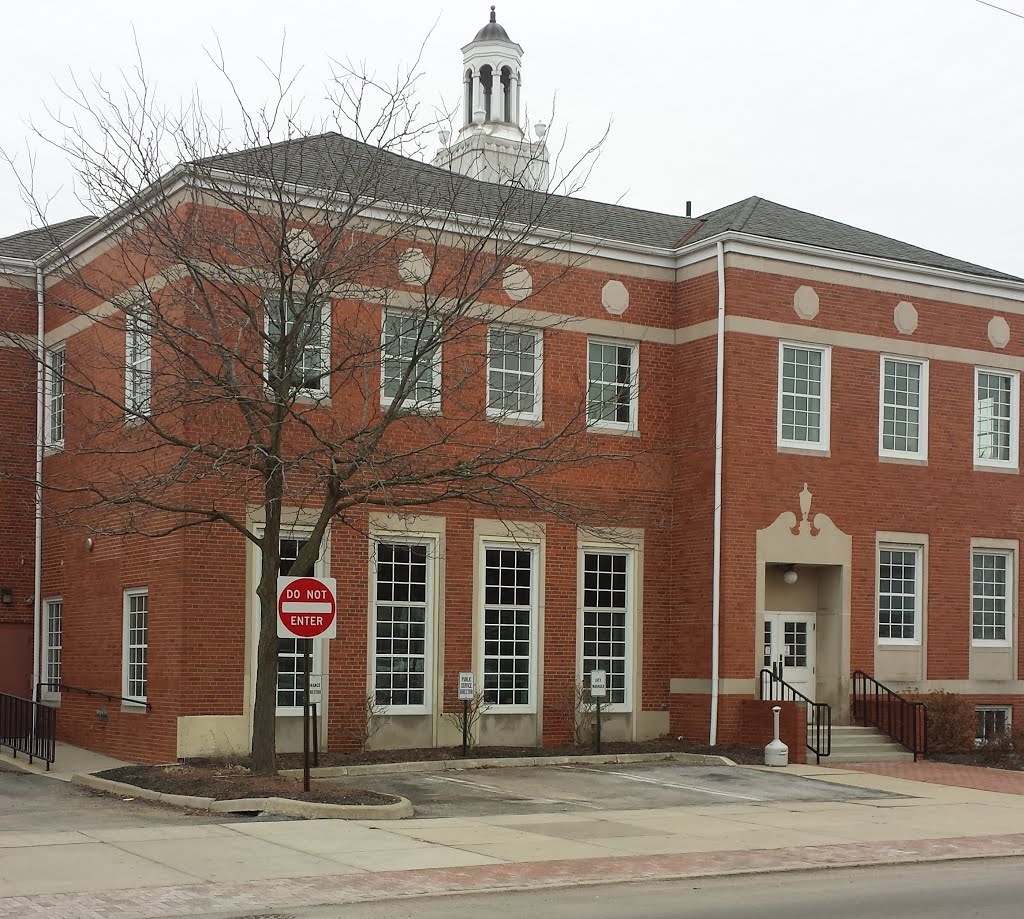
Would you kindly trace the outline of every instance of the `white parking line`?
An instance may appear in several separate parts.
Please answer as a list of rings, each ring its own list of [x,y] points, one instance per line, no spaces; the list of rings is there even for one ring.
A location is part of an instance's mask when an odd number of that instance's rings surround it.
[[[425,777],[427,781],[440,782],[450,782],[477,789],[488,791],[528,803],[566,805],[584,808],[601,809],[600,805],[580,800],[553,799],[551,798],[519,795],[513,792],[480,782],[476,782],[451,776],[429,775]]]
[[[684,784],[660,781],[655,779],[637,776],[626,773],[588,768],[580,766],[567,765],[560,768],[591,772],[603,775],[610,775],[641,783],[656,785],[663,787],[695,791],[707,794],[756,802],[764,802],[761,798]]]

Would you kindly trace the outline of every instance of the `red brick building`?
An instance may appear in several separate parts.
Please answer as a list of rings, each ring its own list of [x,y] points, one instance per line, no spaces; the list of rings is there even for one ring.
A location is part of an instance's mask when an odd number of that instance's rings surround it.
[[[736,742],[743,700],[755,698],[761,668],[781,665],[786,681],[848,720],[852,672],[859,670],[898,690],[949,689],[972,697],[988,728],[1008,723],[1021,697],[1019,618],[1019,387],[1024,358],[1024,280],[754,197],[694,218],[546,195],[547,164],[542,135],[530,143],[518,124],[520,49],[493,20],[466,48],[466,119],[459,137],[429,164],[375,153],[335,133],[220,157],[209,167],[250,184],[276,174],[312,192],[331,178],[332,163],[383,165],[398,189],[447,188],[450,207],[478,220],[512,174],[524,202],[543,201],[531,245],[478,299],[502,318],[466,329],[432,365],[410,442],[465,424],[469,439],[532,442],[580,417],[583,448],[609,458],[595,469],[568,464],[552,472],[547,488],[587,506],[586,520],[455,500],[414,507],[364,505],[333,522],[315,570],[339,580],[339,639],[313,645],[314,670],[325,675],[321,743],[336,750],[359,742],[367,696],[378,706],[377,746],[441,746],[457,740],[451,720],[459,671],[473,670],[490,706],[480,723],[480,743],[541,744],[569,739],[576,684],[597,665],[609,672],[608,736],[640,739],[664,734]],[[0,406],[4,549],[0,559],[0,690],[28,695],[37,680],[140,700],[126,703],[46,687],[41,696],[59,708],[61,738],[116,755],[150,761],[247,751],[251,740],[258,631],[258,549],[230,526],[203,525],[146,537],[63,523],[44,508],[65,506],[74,487],[111,463],[95,445],[96,392],[116,391],[143,416],[161,401],[159,355],[118,310],[130,285],[117,266],[125,246],[113,220],[85,218],[0,240]],[[443,239],[427,246],[404,231],[405,244],[386,246],[360,290],[327,298],[324,337],[310,347],[324,370],[307,389],[318,417],[342,418],[359,401],[334,372],[341,343],[355,327],[381,342],[370,402],[387,408],[419,291],[431,289],[454,249]],[[278,749],[300,745],[299,645],[284,639],[278,651]],[[283,508],[282,560],[295,557],[316,516],[296,490]],[[223,492],[225,507],[259,531],[261,510],[245,482]],[[212,202],[202,224],[236,240],[238,213]],[[126,443],[138,436],[123,411],[102,436]],[[41,464],[44,526],[34,541],[36,453]],[[38,326],[48,372],[37,378]],[[170,304],[183,288],[167,281],[162,296]]]

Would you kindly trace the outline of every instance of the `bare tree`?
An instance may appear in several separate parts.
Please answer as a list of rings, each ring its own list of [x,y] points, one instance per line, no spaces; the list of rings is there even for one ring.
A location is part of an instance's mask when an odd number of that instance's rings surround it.
[[[331,525],[358,525],[359,513],[383,508],[408,512],[455,499],[509,513],[527,509],[574,521],[588,516],[578,494],[565,485],[564,470],[613,460],[579,439],[586,422],[583,379],[578,403],[552,405],[543,426],[480,424],[522,410],[515,393],[484,403],[488,330],[494,322],[523,322],[530,296],[564,283],[580,258],[564,196],[578,187],[597,148],[563,170],[552,191],[530,191],[523,183],[534,165],[527,154],[506,185],[488,185],[416,161],[444,118],[424,117],[415,100],[416,67],[384,82],[363,68],[339,67],[328,90],[329,111],[317,134],[298,115],[283,65],[272,69],[275,93],[260,107],[247,106],[219,56],[212,59],[237,100],[239,129],[231,130],[197,97],[174,110],[160,106],[142,63],[116,92],[97,80],[69,87],[42,138],[68,155],[81,193],[104,239],[74,250],[58,241],[46,305],[76,327],[62,358],[65,399],[75,407],[61,446],[75,460],[47,470],[42,484],[52,519],[99,533],[159,537],[197,525],[231,529],[260,549],[260,620],[252,754],[254,771],[275,770],[275,715],[278,648],[275,613],[283,506],[304,508],[311,530],[287,574],[311,571]],[[21,185],[41,220],[46,210],[27,175]]]

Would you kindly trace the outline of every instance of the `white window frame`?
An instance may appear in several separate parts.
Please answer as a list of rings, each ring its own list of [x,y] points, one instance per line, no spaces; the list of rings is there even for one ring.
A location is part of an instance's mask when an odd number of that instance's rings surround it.
[[[975,368],[973,397],[974,409],[973,461],[975,466],[1005,469],[1017,469],[1019,461],[1019,394],[1020,374],[1015,371],[980,366]],[[984,458],[979,456],[980,416],[980,404],[978,396],[980,377],[982,373],[1010,378],[1010,458],[1006,460]]]
[[[538,422],[542,420],[543,376],[543,353],[544,339],[543,330],[511,325],[493,324],[487,329],[486,406],[487,417],[492,419],[528,422]],[[491,386],[491,333],[497,332],[532,336],[534,343],[534,409],[530,412],[517,412],[505,411],[491,406],[491,396],[494,391]]]
[[[441,413],[442,359],[442,346],[440,340],[431,356],[430,374],[431,386],[431,397],[427,400],[416,400],[408,398],[404,400],[401,407],[403,411],[437,414]],[[435,318],[425,318],[407,310],[388,308],[381,311],[380,352],[380,400],[383,407],[390,407],[395,401],[394,397],[386,396],[384,392],[386,368],[386,340],[387,320],[389,316],[398,316],[414,319],[422,323],[432,323],[436,328],[439,320]]]
[[[975,706],[975,716],[991,712],[1002,712],[1005,716],[1005,733],[1012,733],[1012,719],[1013,709],[1012,705],[1006,704],[987,704]],[[988,740],[983,736],[979,736],[977,732],[977,724],[976,722],[975,744],[980,746]]]
[[[487,550],[526,551],[530,553],[531,572],[530,577],[530,612],[529,625],[530,633],[528,703],[514,703],[492,704],[487,707],[487,714],[535,714],[538,710],[538,675],[539,657],[538,653],[540,620],[540,570],[541,544],[538,540],[528,539],[488,537],[480,541],[479,568],[477,578],[480,615],[479,619],[478,656],[480,669],[479,690],[485,692],[486,666],[485,652],[487,612],[486,591]]]
[[[136,420],[150,413],[152,397],[152,335],[150,315],[151,307],[147,304],[140,305],[134,314],[125,314],[125,413],[128,420]]]
[[[148,688],[150,679],[149,632],[151,608],[149,602],[149,587],[127,589],[123,591],[123,628],[122,651],[122,695],[134,701],[124,703],[124,708],[145,708],[134,703],[145,703],[148,699]],[[131,644],[130,630],[131,598],[146,597],[146,618],[145,641],[143,645]],[[145,694],[133,694],[129,691],[130,683],[130,654],[131,648],[141,647],[145,648],[145,675],[144,679],[146,690]]]
[[[875,623],[875,641],[880,646],[919,646],[922,642],[924,600],[923,594],[924,582],[925,547],[921,544],[893,542],[881,542],[877,544],[875,562],[875,604],[876,608]],[[886,550],[905,552],[914,552],[916,557],[915,564],[914,638],[902,638],[881,637],[881,553]]]
[[[320,348],[324,371],[320,376],[320,385],[316,387],[295,387],[296,397],[320,400],[327,398],[330,393],[330,380],[332,363],[331,340],[332,303],[330,297],[325,297],[321,307],[321,327]],[[271,341],[270,314],[271,304],[264,300],[264,330],[265,334],[264,349],[264,383],[269,389],[271,385],[269,368]]]
[[[42,646],[42,683],[60,682],[62,669],[63,625],[63,600],[61,596],[48,597],[43,599]],[[58,633],[59,644],[53,644],[53,637],[54,633],[51,627],[52,617],[52,609],[56,605],[59,609],[58,616],[62,625]],[[42,690],[41,695],[44,700],[60,700],[61,694],[59,690],[48,687]],[[57,670],[56,679],[52,679],[50,655],[53,651],[57,651]]]
[[[65,350],[63,346],[49,350],[46,355],[45,374],[45,442],[47,449],[60,450],[64,448],[67,422],[66,399],[66,357]],[[54,398],[60,398],[60,438],[55,438],[53,429],[55,413]],[[55,396],[56,364],[59,360],[61,385],[59,394]]]
[[[325,639],[317,637],[312,639],[312,644],[310,654],[310,670],[311,674],[323,673],[323,656]],[[277,717],[301,717],[303,713],[303,705],[285,706],[277,705],[278,689],[278,682],[275,678],[275,711]],[[279,536],[279,541],[286,539],[307,540],[312,530],[292,527],[286,528],[282,527]],[[325,572],[324,558],[328,542],[326,534],[320,546],[320,552],[314,564],[314,576],[319,577],[323,576]],[[257,547],[256,557],[257,565],[257,577],[262,554]],[[259,609],[259,600],[257,599],[257,609]],[[278,639],[278,648],[281,643]]]
[[[629,712],[633,711],[635,671],[634,633],[636,620],[636,548],[598,543],[583,543],[578,550],[579,602],[578,627],[579,633],[577,663],[577,669],[581,679],[586,681],[590,674],[584,670],[584,648],[586,639],[585,622],[587,608],[585,604],[585,558],[588,553],[626,556],[625,674],[624,701],[620,703],[602,701],[602,710],[609,712]]]
[[[427,552],[426,563],[424,657],[424,692],[423,703],[418,705],[380,705],[383,715],[423,715],[431,713],[433,704],[434,634],[434,622],[438,605],[436,593],[438,581],[438,539],[436,535],[376,533],[370,539],[370,559],[371,569],[370,584],[371,612],[369,641],[372,649],[370,655],[370,693],[376,698],[377,653],[376,648],[377,620],[377,548],[378,544],[397,545],[425,545]]]
[[[1015,617],[1014,603],[1016,576],[1016,560],[1014,551],[1010,549],[989,547],[982,545],[972,545],[971,550],[971,586],[970,631],[972,647],[1008,648],[1012,646]],[[974,561],[976,555],[1003,556],[1006,560],[1004,628],[1004,639],[974,639],[974,632]]]
[[[639,430],[638,415],[639,366],[640,352],[638,343],[625,340],[592,336],[588,336],[585,358],[586,362],[585,370],[586,390],[584,395],[587,428],[593,431],[615,433],[632,433]],[[589,394],[592,381],[590,373],[590,347],[594,344],[619,348],[629,348],[631,369],[629,410],[630,418],[628,422],[601,420],[592,420],[590,416],[590,401]]]
[[[880,357],[880,368],[878,394],[878,448],[880,457],[910,459],[926,461],[928,456],[929,374],[929,361],[904,355],[882,353]],[[920,365],[921,370],[920,375],[920,395],[918,451],[901,451],[884,448],[885,371],[886,361]]]
[[[777,446],[817,452],[828,452],[830,448],[831,380],[831,347],[789,340],[780,340],[778,356],[777,387]],[[821,385],[819,417],[819,428],[820,436],[817,442],[785,439],[783,435],[783,408],[784,352],[787,347],[807,351],[815,351],[821,354]]]

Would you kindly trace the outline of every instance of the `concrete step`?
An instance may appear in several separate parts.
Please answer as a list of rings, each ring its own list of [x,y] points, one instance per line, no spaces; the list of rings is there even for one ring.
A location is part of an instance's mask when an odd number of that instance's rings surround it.
[[[822,762],[831,763],[886,762],[913,762],[913,754],[904,747],[873,727],[858,725],[832,725],[831,754]],[[813,741],[813,732],[808,730],[808,740]]]

